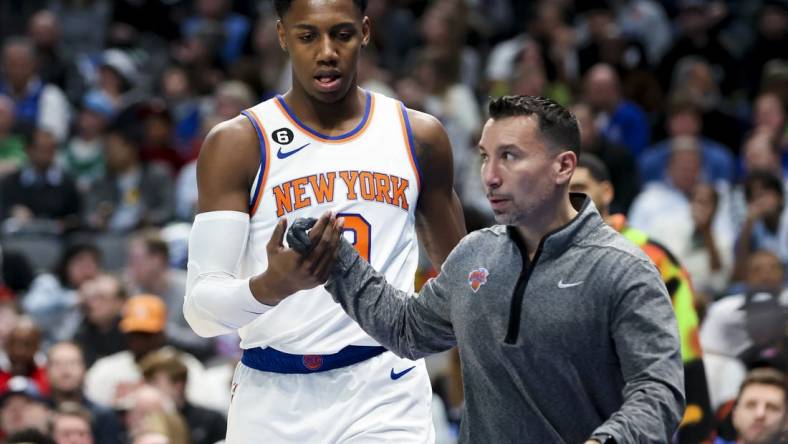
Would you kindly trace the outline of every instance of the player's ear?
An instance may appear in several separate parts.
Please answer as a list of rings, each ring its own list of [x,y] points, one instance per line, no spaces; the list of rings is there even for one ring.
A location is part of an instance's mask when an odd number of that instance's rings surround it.
[[[283,51],[287,52],[287,46],[285,36],[285,29],[282,21],[281,20],[277,20],[276,27],[279,45]]]
[[[369,43],[371,36],[371,23],[369,17],[365,16],[362,21],[362,41],[361,43],[362,47],[366,47]]]

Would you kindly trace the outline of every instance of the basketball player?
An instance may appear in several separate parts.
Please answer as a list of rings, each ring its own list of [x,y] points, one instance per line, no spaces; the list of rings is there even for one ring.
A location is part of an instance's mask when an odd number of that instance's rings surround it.
[[[363,332],[328,296],[322,286],[294,293],[283,276],[319,283],[312,274],[326,274],[334,257],[313,254],[306,260],[282,243],[288,222],[300,217],[321,217],[309,236],[334,235],[343,219],[342,233],[373,266],[401,289],[412,289],[418,254],[416,231],[434,265],[438,268],[465,232],[461,208],[452,186],[452,153],[445,130],[435,118],[406,108],[398,101],[357,87],[357,64],[361,49],[370,41],[370,20],[364,16],[365,0],[296,0],[275,2],[280,19],[277,26],[280,45],[292,61],[292,87],[288,92],[243,111],[242,115],[217,125],[206,138],[198,164],[199,211],[190,236],[188,276],[184,313],[192,328],[203,337],[239,332],[244,353],[233,380],[227,443],[272,442],[429,442],[434,440],[430,413],[431,391],[424,363],[396,357]]]

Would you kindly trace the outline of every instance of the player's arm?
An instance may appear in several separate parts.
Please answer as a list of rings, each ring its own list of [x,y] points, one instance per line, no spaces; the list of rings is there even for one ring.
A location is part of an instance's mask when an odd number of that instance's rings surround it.
[[[416,219],[418,236],[434,266],[439,269],[454,247],[466,233],[462,207],[453,187],[453,162],[451,145],[443,127],[437,119],[430,115],[409,109],[408,115],[414,137],[416,155],[421,178],[421,189],[417,207]]]
[[[250,122],[243,115],[215,126],[208,135],[202,147],[197,167],[198,191],[198,210],[189,239],[189,254],[184,311],[185,318],[196,333],[206,337],[229,333],[247,324],[272,307],[292,289],[288,287],[289,280],[280,279],[281,275],[304,279],[306,283],[312,283],[305,271],[313,264],[281,244],[286,225],[285,221],[280,221],[268,245],[258,247],[266,249],[269,261],[268,269],[259,275],[249,277],[240,275],[241,260],[246,249],[258,246],[247,246],[250,224],[248,211],[250,190],[260,162],[259,140]],[[328,221],[328,216],[323,216],[314,234],[319,234]]]

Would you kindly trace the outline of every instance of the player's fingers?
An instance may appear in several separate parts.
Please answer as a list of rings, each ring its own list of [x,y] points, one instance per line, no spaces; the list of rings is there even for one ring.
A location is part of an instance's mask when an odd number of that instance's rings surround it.
[[[320,247],[319,256],[315,258],[315,263],[311,273],[316,276],[322,281],[326,280],[332,268],[334,263],[341,233],[342,225],[340,222],[335,220],[330,229],[326,229],[320,243]]]
[[[326,212],[319,218],[316,224],[312,228],[309,232],[309,238],[313,246],[314,246],[321,237],[324,230],[330,223],[334,217],[331,212]]]
[[[269,253],[276,252],[278,249],[283,247],[283,242],[284,234],[286,230],[287,226],[287,220],[282,217],[277,223],[269,241],[267,244],[266,248]]]
[[[323,256],[328,248],[332,233],[336,228],[335,217],[331,215],[319,234],[319,238],[312,239],[313,248],[311,251],[307,260],[308,271],[313,274],[321,262]]]

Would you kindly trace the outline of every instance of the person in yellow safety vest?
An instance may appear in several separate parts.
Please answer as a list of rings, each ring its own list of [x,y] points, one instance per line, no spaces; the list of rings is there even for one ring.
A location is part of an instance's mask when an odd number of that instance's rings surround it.
[[[664,246],[648,238],[648,234],[626,225],[626,215],[609,213],[609,205],[613,198],[614,190],[604,163],[592,154],[585,152],[581,155],[571,182],[570,191],[586,193],[592,200],[608,225],[615,229],[642,249],[655,264],[670,295],[679,328],[681,343],[681,353],[685,371],[685,387],[687,406],[678,434],[678,443],[697,443],[708,439],[712,429],[713,421],[699,337],[699,319],[694,303],[694,293],[689,275],[674,255]]]

